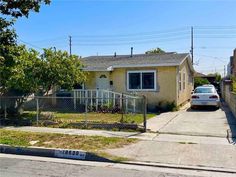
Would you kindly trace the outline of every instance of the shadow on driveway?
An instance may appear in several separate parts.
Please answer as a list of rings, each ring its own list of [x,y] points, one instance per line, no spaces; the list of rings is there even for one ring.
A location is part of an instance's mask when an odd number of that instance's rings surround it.
[[[221,107],[223,111],[224,111],[226,115],[227,121],[229,125],[232,139],[232,143],[231,141],[232,144],[236,144],[236,119],[225,102],[222,102],[222,106]],[[229,133],[228,135],[230,136]]]
[[[219,109],[211,106],[198,106],[198,107],[194,109],[190,108],[187,109],[187,112],[209,112],[209,111],[213,112],[218,110]]]

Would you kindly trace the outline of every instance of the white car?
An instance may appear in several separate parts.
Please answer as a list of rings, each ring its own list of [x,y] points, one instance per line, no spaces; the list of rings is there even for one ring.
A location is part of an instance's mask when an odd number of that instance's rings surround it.
[[[191,98],[191,108],[194,108],[198,106],[215,106],[217,108],[221,107],[220,106],[220,98],[215,88],[211,86],[207,87],[208,86],[198,86],[194,91]]]

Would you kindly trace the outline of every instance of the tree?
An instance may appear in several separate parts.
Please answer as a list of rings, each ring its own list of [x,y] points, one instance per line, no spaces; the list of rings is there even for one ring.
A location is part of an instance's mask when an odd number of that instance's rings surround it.
[[[2,94],[7,95],[11,93],[12,92],[14,92],[14,94],[25,96],[35,91],[35,87],[32,82],[29,82],[31,77],[28,76],[33,76],[34,68],[38,63],[38,57],[39,53],[32,49],[27,50],[25,46],[19,46],[15,45],[17,46],[8,46],[7,49],[8,54],[7,52],[8,57],[7,58],[3,57],[1,61],[3,63],[0,68],[0,82],[1,86],[0,91]]]
[[[0,0],[0,11],[3,16],[0,17],[0,73],[0,94],[4,94],[8,90],[9,82],[9,78],[12,78],[16,70],[21,70],[20,65],[18,65],[16,57],[20,57],[20,53],[21,55],[23,51],[27,51],[21,46],[17,46],[16,39],[17,39],[17,35],[13,27],[15,20],[16,19],[23,16],[28,17],[31,10],[32,11],[39,12],[40,6],[42,4],[50,4],[50,0],[33,0],[35,1],[29,0]]]
[[[203,78],[197,78],[199,77],[195,78],[194,79],[194,87],[196,87],[206,84],[210,84],[210,83],[207,79]]]
[[[217,83],[221,82],[222,79],[221,74],[217,73],[215,74],[216,76],[216,82],[219,82]]]
[[[82,71],[82,64],[78,61],[78,56],[74,55],[70,56],[67,52],[63,51],[55,51],[51,49],[44,49],[44,54],[41,59],[42,63],[40,71],[38,71],[37,75],[39,75],[38,80],[40,81],[39,84],[43,89],[42,89],[44,93],[46,93],[54,87],[58,86],[69,89],[69,90],[72,89],[75,84],[82,83],[86,80],[86,72]]]
[[[52,49],[44,49],[44,53],[45,54],[41,55],[36,51],[32,49],[28,49],[24,46],[15,46],[11,47],[12,61],[13,65],[9,66],[5,65],[1,65],[0,75],[1,91],[2,93],[9,94],[19,95],[25,97],[35,93],[41,92],[43,94],[47,94],[53,87],[60,86],[68,89],[72,89],[75,84],[84,82],[86,79],[86,73],[82,71],[82,65],[79,61],[77,55],[70,55],[66,52],[60,51],[55,51]]]
[[[9,45],[16,44],[16,38],[17,36],[14,29],[12,27],[14,23],[15,19],[14,21],[13,18],[16,19],[23,16],[28,17],[30,12],[30,11],[39,12],[41,4],[50,4],[51,0],[33,0],[35,1],[29,0],[0,0],[0,10],[1,14],[9,17],[8,19],[3,17],[0,17],[0,33],[1,31],[0,39],[1,45]]]
[[[28,17],[30,11],[32,11],[39,12],[41,4],[50,4],[51,0],[0,0],[0,10],[1,14],[2,14],[14,17],[15,18],[21,17],[23,16]]]
[[[150,50],[145,52],[145,54],[162,54],[166,52],[160,48],[154,48],[156,49],[152,49]]]
[[[28,17],[31,11],[39,12],[41,4],[50,4],[50,0],[0,0],[0,12],[9,18],[0,17],[0,89],[0,95],[8,95],[12,94],[22,96],[22,99],[16,101],[19,103],[13,105],[17,105],[17,112],[24,101],[30,94],[40,92],[43,94],[48,93],[50,89],[56,86],[63,86],[69,89],[71,89],[74,84],[81,83],[86,79],[86,74],[82,70],[82,66],[78,60],[78,57],[74,55],[70,56],[67,52],[59,51],[55,51],[51,49],[45,49],[43,55],[40,55],[36,50],[28,49],[23,45],[17,45],[16,41],[17,35],[13,27],[15,20],[20,17]]]
[[[36,51],[32,49],[28,49],[24,45],[20,46],[14,46],[10,47],[10,56],[12,53],[12,61],[13,65],[9,66],[5,65],[0,65],[0,81],[1,85],[0,89],[0,93],[2,93],[6,96],[21,96],[16,99],[8,99],[8,105],[12,113],[17,114],[21,112],[23,103],[27,100],[28,96],[32,94],[38,94],[43,95],[48,94],[50,90],[58,86],[60,86],[68,89],[72,89],[75,84],[82,83],[86,80],[86,73],[82,71],[82,65],[79,61],[77,55],[70,55],[66,52],[60,51],[56,51],[52,49],[44,49],[44,53],[45,54],[41,55]]]

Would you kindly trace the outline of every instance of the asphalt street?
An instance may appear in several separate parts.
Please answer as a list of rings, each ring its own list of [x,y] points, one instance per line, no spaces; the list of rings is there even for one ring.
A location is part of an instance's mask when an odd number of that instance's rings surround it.
[[[96,166],[90,166],[78,164],[66,164],[62,162],[61,163],[57,163],[49,161],[38,161],[27,159],[29,160],[23,159],[17,159],[13,158],[1,157],[0,160],[0,176],[3,177],[96,177],[120,177],[121,175],[124,177],[163,177],[193,177],[193,175],[187,175],[172,173],[166,173],[162,172],[141,170],[133,169],[127,169],[115,168],[107,166],[100,167]]]

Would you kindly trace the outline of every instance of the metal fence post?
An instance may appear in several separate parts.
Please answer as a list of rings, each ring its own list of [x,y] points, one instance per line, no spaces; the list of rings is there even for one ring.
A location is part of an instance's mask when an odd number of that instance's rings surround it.
[[[37,97],[36,100],[36,115],[37,127],[39,123],[39,101]]]
[[[133,111],[135,114],[136,110],[136,100],[135,99],[137,98],[133,98]]]
[[[85,102],[85,126],[87,129],[87,115],[88,109],[87,111],[88,103],[88,97],[86,93]]]
[[[77,96],[77,91],[74,90],[73,92],[74,104],[74,110],[76,110],[76,106]]]
[[[96,111],[98,111],[98,102],[99,100],[98,99],[98,94],[99,96],[98,91],[97,89],[96,91]]]
[[[5,100],[4,103],[4,117],[6,120],[7,116],[7,112],[6,103],[6,99],[3,100]]]
[[[121,99],[121,112],[122,114],[121,121],[119,122],[123,123],[124,121],[124,96],[122,92]]]
[[[146,118],[147,110],[147,102],[146,97],[147,96],[143,95],[143,120],[144,132],[146,132],[147,128],[147,122]]]

